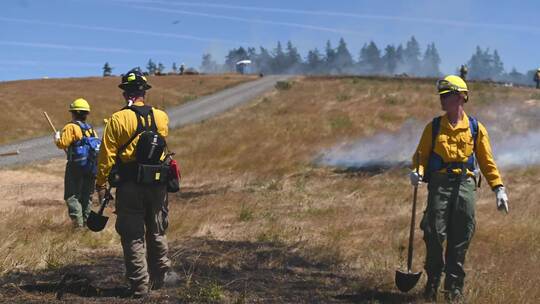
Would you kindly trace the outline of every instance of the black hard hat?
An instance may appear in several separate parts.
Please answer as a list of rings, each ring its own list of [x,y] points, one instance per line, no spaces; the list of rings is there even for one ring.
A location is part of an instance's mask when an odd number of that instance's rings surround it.
[[[122,75],[122,80],[118,87],[125,91],[144,91],[150,89],[151,87],[147,82],[147,80],[140,69],[141,68],[134,68],[129,71],[126,74]]]

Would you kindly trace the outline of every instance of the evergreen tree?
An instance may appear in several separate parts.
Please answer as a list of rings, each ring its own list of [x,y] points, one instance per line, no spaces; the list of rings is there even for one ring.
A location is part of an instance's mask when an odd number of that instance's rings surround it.
[[[496,49],[491,55],[489,49],[483,50],[477,45],[476,51],[471,57],[468,62],[470,79],[484,79],[499,80],[503,76],[504,70],[504,66],[502,61]]]
[[[381,53],[379,49],[373,41],[368,44],[363,46],[360,52],[360,58],[359,62],[360,66],[360,70],[365,73],[372,74],[377,74],[381,72]]]
[[[286,68],[287,58],[280,41],[278,41],[276,47],[273,52],[274,53],[273,60],[272,69],[274,73],[283,73]]]
[[[248,47],[247,51],[247,55],[248,59],[252,61],[253,63],[256,59],[257,57],[256,49],[253,47]]]
[[[392,45],[388,45],[385,49],[385,53],[382,58],[382,64],[384,72],[391,75],[395,73],[398,63],[399,62],[396,48]]]
[[[113,68],[108,64],[110,63],[106,62],[103,67],[102,70],[103,68],[103,77],[108,77],[112,75],[112,70]]]
[[[427,45],[422,62],[421,76],[429,76],[436,77],[440,75],[440,71],[439,67],[441,60],[437,50],[434,43]]]
[[[332,73],[332,72],[336,58],[336,50],[333,49],[330,40],[327,40],[327,42],[325,48],[325,68],[328,73]]]
[[[335,66],[337,68],[338,72],[343,72],[347,69],[353,68],[352,67],[354,63],[353,59],[349,51],[343,38],[341,38],[339,42],[339,44],[336,51]]]
[[[291,69],[297,67],[299,67],[302,62],[302,59],[296,47],[294,47],[291,41],[287,42],[286,52],[285,69]]]
[[[321,54],[317,48],[313,49],[315,50],[310,50],[308,53],[306,63],[306,69],[305,69],[308,73],[317,74],[321,73],[323,68],[324,62],[324,60]]]
[[[175,62],[173,62],[172,67],[172,72],[175,74],[177,74],[178,70],[177,66]]]
[[[406,44],[403,54],[403,59],[405,66],[406,64],[407,70],[406,68],[407,73],[413,74],[417,73],[420,68],[420,54],[421,54],[419,44],[413,35],[410,40]]]
[[[493,60],[492,75],[493,79],[499,79],[504,72],[504,66],[499,55],[497,50],[494,50],[493,55]]]
[[[155,74],[157,70],[157,65],[151,60],[153,59],[149,59],[148,63],[147,64],[147,70],[149,75],[155,75]]]
[[[265,48],[264,47],[260,47],[260,51],[255,62],[256,68],[257,69],[259,73],[265,73],[263,74],[273,73],[273,60],[272,56],[269,51]]]
[[[156,70],[156,74],[159,75],[163,75],[163,74],[165,70],[165,66],[160,62],[161,63],[158,63]]]
[[[400,73],[404,72],[404,49],[402,45],[400,44],[396,49],[397,66],[396,71],[396,72]]]

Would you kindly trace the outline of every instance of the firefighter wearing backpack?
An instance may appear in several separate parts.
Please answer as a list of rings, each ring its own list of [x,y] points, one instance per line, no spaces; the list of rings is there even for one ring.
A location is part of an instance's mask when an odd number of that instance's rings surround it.
[[[168,134],[168,117],[165,112],[146,105],[144,99],[146,90],[151,88],[146,79],[139,69],[134,69],[123,75],[120,86],[127,106],[112,115],[108,121],[103,134],[103,141],[98,159],[98,173],[96,181],[96,187],[100,197],[105,195],[107,181],[116,188],[116,229],[121,238],[127,277],[131,287],[131,295],[136,298],[146,296],[150,289],[158,289],[162,287],[165,274],[170,269],[170,261],[167,256],[168,246],[165,234],[168,224],[168,211],[167,190],[163,180],[167,175],[161,168],[160,162],[163,158],[164,139]]]
[[[94,190],[96,172],[97,154],[99,147],[100,141],[97,137],[97,133],[93,129],[91,125],[86,122],[87,117],[90,112],[90,106],[86,100],[80,98],[73,101],[70,105],[69,110],[72,116],[72,121],[65,125],[61,132],[55,132],[54,140],[58,148],[66,151],[67,157],[64,185],[64,198],[67,204],[69,216],[73,222],[74,227],[84,227],[91,210],[91,195]]]
[[[465,256],[475,230],[475,198],[477,183],[480,177],[479,168],[496,196],[496,208],[508,212],[508,198],[498,169],[494,161],[487,131],[484,125],[464,112],[464,105],[468,100],[468,89],[466,83],[458,76],[450,75],[436,83],[443,111],[447,114],[436,118],[425,127],[413,160],[413,167],[416,168],[417,156],[419,160],[419,171],[414,170],[410,174],[411,184],[417,185],[424,181],[428,183],[428,202],[420,226],[423,231],[426,248],[425,268],[428,278],[424,293],[425,300],[436,300],[443,269],[445,273],[444,289],[449,300],[462,299],[465,274],[464,268]],[[446,239],[446,252],[444,252],[443,244]]]

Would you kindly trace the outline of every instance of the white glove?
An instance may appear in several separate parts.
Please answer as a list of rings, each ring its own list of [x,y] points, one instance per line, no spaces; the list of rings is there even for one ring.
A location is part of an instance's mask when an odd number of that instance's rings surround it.
[[[501,187],[497,187],[494,191],[496,195],[496,199],[497,209],[500,211],[505,211],[508,215],[509,210],[508,203],[508,198],[504,186],[499,186]]]
[[[411,185],[415,186],[415,187],[422,183],[422,176],[417,173],[419,172],[413,171],[409,174]]]
[[[59,141],[60,139],[60,132],[58,131],[56,131],[54,135],[54,139],[55,143]]]

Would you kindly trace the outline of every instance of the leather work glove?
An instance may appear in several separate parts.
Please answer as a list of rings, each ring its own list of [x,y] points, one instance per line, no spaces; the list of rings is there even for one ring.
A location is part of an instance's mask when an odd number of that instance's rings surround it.
[[[60,132],[58,131],[56,131],[54,135],[54,139],[55,143],[59,141],[60,139]]]
[[[509,210],[508,203],[508,199],[504,186],[498,186],[494,191],[496,195],[496,199],[497,209],[500,211],[505,211],[508,215]]]
[[[409,175],[410,179],[411,185],[415,186],[415,187],[421,184],[422,182],[422,176],[418,174],[419,173],[415,171],[411,171]]]
[[[96,191],[98,194],[99,205],[100,204],[102,204],[103,200],[104,199],[106,195],[107,189],[105,185],[101,186],[96,185]]]

